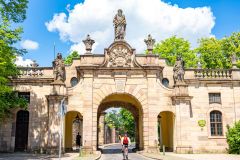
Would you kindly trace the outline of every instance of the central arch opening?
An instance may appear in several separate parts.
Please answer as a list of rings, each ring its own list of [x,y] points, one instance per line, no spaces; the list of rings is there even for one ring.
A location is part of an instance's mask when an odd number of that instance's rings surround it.
[[[134,122],[134,127],[130,129],[134,132],[134,136],[135,137],[130,137],[135,143],[135,149],[138,150],[143,150],[143,119],[143,112],[142,107],[140,103],[136,98],[131,95],[127,94],[111,94],[102,100],[102,101],[98,108],[97,117],[97,148],[102,145],[109,143],[120,143],[119,138],[119,136],[123,136],[122,134],[124,129],[118,126],[116,131],[115,126],[111,127],[107,126],[106,123],[105,117],[106,115],[106,111],[113,111],[117,113],[118,112],[122,111],[126,113],[126,114],[130,112],[133,118]],[[133,134],[130,134],[130,136],[133,135]],[[115,109],[110,109],[113,108]],[[130,131],[125,131],[128,132]]]

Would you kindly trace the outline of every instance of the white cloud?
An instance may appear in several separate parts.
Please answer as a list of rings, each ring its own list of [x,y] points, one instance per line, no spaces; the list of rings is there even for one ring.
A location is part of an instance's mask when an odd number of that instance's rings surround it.
[[[38,49],[39,45],[37,42],[30,40],[25,40],[20,43],[20,44],[22,48],[29,50],[34,50]]]
[[[16,58],[15,64],[18,66],[26,67],[27,66],[31,66],[29,65],[33,63],[34,62],[30,59],[23,59],[23,57],[19,56]]]
[[[45,24],[49,32],[59,32],[61,40],[73,42],[73,45],[70,50],[74,49],[84,53],[84,46],[82,45],[82,41],[88,33],[96,41],[95,45],[96,49],[94,53],[103,53],[104,48],[108,47],[114,38],[113,24],[112,21],[114,16],[119,8],[121,8],[126,17],[127,23],[126,40],[131,44],[133,48],[136,48],[138,52],[142,52],[146,47],[143,41],[149,33],[158,41],[166,38],[175,35],[188,39],[195,47],[197,44],[197,40],[202,37],[207,37],[212,36],[211,31],[215,23],[215,19],[209,7],[189,8],[181,8],[176,5],[167,4],[159,0],[123,0],[119,1],[113,0],[86,0],[82,3],[76,4],[72,10],[68,9],[69,14],[61,13],[55,14],[52,20],[45,23]]]

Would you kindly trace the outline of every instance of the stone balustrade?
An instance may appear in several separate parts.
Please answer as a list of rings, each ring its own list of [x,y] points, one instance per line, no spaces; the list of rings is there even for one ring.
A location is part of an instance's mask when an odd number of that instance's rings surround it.
[[[52,71],[52,67],[19,67],[20,73],[19,78],[25,78],[23,77],[28,78],[26,77],[33,78],[40,78],[49,77],[53,77]]]
[[[197,78],[212,79],[232,79],[232,70],[230,69],[196,69],[192,70],[194,71],[194,77]]]

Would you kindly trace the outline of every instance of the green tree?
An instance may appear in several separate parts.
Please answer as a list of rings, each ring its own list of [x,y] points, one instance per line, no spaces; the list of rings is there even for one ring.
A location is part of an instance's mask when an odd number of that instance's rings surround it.
[[[229,58],[224,55],[222,44],[222,40],[219,40],[215,38],[201,38],[199,42],[199,47],[196,49],[197,51],[200,55],[200,61],[202,65],[202,68],[207,68],[211,69],[220,68],[230,68],[231,65],[228,59]]]
[[[189,41],[185,40],[186,39],[175,37],[177,36],[173,36],[171,37],[166,39],[162,41],[154,46],[153,53],[158,54],[162,58],[166,58],[167,62],[167,64],[173,66],[176,60],[177,56],[182,56],[182,57],[185,62],[185,67],[188,68],[195,68],[197,65],[197,58],[195,50],[191,50]]]
[[[119,113],[120,117],[120,120],[122,125],[123,131],[128,133],[128,136],[132,138],[135,137],[135,123],[134,118],[131,112],[126,109],[122,108],[121,108]]]
[[[234,154],[240,154],[240,121],[239,121],[235,123],[233,127],[227,126],[227,134],[226,132],[227,142],[229,146],[228,151],[228,152]]]
[[[113,127],[117,130],[123,135],[126,131],[131,138],[135,137],[135,123],[134,118],[131,112],[123,108],[122,108],[118,111],[114,110],[110,112],[107,113],[105,117],[105,121],[107,125],[111,128],[113,128]]]
[[[19,71],[14,63],[16,56],[23,54],[25,50],[18,49],[13,45],[21,39],[20,35],[23,31],[22,28],[17,26],[17,24],[23,22],[26,17],[26,11],[28,0],[0,0],[0,119],[4,118],[10,113],[12,108],[19,107],[26,107],[26,102],[22,98],[18,98],[17,94],[13,91],[11,87],[9,86],[10,78],[16,76],[19,72]]]
[[[64,63],[68,65],[72,64],[73,60],[73,58],[75,58],[79,57],[79,55],[77,51],[73,51],[72,53],[67,56],[64,60]]]
[[[226,67],[232,67],[231,61],[233,54],[235,54],[237,58],[237,67],[240,68],[240,32],[236,32],[232,33],[229,37],[224,37],[222,40],[222,51],[228,62],[229,66]]]
[[[105,121],[110,128],[116,128],[118,130],[121,124],[119,123],[121,123],[119,119],[119,115],[120,116],[118,112],[116,110],[112,110],[112,111],[107,113],[105,117]]]

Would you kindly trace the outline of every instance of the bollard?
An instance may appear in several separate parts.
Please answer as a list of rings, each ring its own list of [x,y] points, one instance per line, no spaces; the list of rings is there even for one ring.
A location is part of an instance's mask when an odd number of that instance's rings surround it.
[[[82,147],[80,145],[79,150],[79,157],[83,156],[82,155],[82,148],[81,150]]]
[[[165,155],[165,145],[163,145],[163,155]]]

